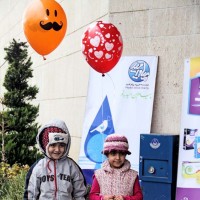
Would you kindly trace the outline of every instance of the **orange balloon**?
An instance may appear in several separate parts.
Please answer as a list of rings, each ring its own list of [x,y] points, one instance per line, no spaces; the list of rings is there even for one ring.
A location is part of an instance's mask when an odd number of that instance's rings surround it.
[[[48,54],[52,52],[59,45],[63,39],[65,35],[67,27],[67,19],[64,11],[62,7],[54,0],[34,0],[27,8],[25,11],[23,18],[23,27],[25,35],[29,43],[35,51],[39,54],[43,56]]]

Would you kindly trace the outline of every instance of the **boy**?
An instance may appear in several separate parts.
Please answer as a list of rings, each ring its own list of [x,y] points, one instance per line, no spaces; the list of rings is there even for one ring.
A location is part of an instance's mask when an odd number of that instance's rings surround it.
[[[71,199],[80,200],[85,200],[86,190],[84,178],[80,169],[78,165],[70,158],[68,156],[69,151],[71,142],[71,138],[67,127],[64,121],[60,120],[53,120],[41,128],[38,132],[37,138],[36,138],[38,146],[45,157],[34,164],[30,169],[27,175],[24,196],[24,200],[48,200],[73,200]]]

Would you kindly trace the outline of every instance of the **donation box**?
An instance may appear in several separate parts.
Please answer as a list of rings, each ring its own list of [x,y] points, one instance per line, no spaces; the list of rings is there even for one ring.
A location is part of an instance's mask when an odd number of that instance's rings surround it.
[[[175,200],[176,185],[177,175],[178,153],[179,139],[179,135],[172,135],[150,134],[140,134],[140,152],[139,173],[139,177],[141,181],[141,187],[143,192],[144,200]]]

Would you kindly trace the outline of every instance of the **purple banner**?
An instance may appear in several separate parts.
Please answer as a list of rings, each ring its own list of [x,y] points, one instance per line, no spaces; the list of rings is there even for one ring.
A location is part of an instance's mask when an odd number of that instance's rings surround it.
[[[176,199],[177,200],[196,200],[200,199],[200,189],[198,188],[177,188]]]
[[[181,123],[180,139],[179,142],[179,153],[178,170],[177,183],[176,196],[176,200],[200,200],[200,56],[195,58],[185,59],[183,87],[182,116]]]

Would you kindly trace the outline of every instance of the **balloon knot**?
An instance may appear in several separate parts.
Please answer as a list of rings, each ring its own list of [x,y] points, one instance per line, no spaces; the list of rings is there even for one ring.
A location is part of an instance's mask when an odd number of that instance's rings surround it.
[[[102,77],[106,76],[104,75],[106,74],[102,74]]]
[[[43,55],[43,60],[47,60],[46,59]]]

